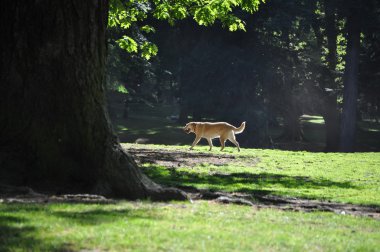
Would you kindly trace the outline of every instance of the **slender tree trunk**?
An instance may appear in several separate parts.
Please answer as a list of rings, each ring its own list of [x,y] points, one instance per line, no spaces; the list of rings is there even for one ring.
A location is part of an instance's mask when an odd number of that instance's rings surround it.
[[[338,151],[339,147],[339,138],[340,134],[339,121],[340,116],[338,111],[337,108],[337,104],[336,95],[333,95],[333,97],[327,97],[324,106],[325,106],[325,110],[323,116],[325,123],[326,134],[325,147],[325,151],[329,152],[333,152]]]
[[[293,95],[294,90],[293,89],[294,83],[288,75],[287,71],[289,70],[284,69],[282,78],[283,86],[288,88],[283,91],[283,98],[280,103],[282,113],[284,121],[283,133],[278,139],[282,141],[292,141],[290,142],[298,141],[302,141],[304,137],[302,128],[300,122],[300,117],[302,114],[302,110],[294,94]],[[289,40],[289,36],[288,31],[286,31],[283,40]]]
[[[0,3],[1,64],[0,69],[0,181],[15,185],[28,185],[40,189],[52,189],[64,192],[93,192],[108,196],[122,197],[132,199],[150,197],[154,199],[183,199],[185,195],[174,189],[164,189],[151,181],[140,171],[131,156],[124,152],[113,132],[106,111],[103,83],[106,53],[105,39],[108,8],[108,2],[99,0],[83,1],[16,1],[5,0]]]
[[[339,126],[339,115],[337,101],[337,84],[335,80],[336,75],[335,74],[337,62],[337,39],[336,18],[335,16],[336,12],[335,5],[334,1],[330,0],[324,0],[325,16],[325,22],[327,43],[328,53],[326,58],[328,66],[329,72],[329,76],[326,76],[328,81],[327,87],[332,91],[325,94],[326,98],[325,99],[323,116],[325,121],[326,137],[326,142],[325,151],[338,151],[339,143],[339,133],[340,135]]]
[[[284,131],[281,137],[280,136],[281,140],[291,141],[293,142],[297,141],[301,141],[305,138],[304,137],[303,131],[300,122],[300,116],[302,115],[294,110],[291,111],[288,111],[284,116]]]
[[[341,128],[340,150],[344,152],[350,152],[354,151],[356,126],[356,114],[358,86],[359,50],[360,52],[360,25],[359,12],[357,8],[351,8],[347,20],[347,30],[348,34],[347,43],[346,63],[344,77],[344,86],[343,109]]]
[[[283,132],[279,139],[283,141],[289,141],[293,142],[298,141],[302,141],[304,138],[304,136],[302,128],[300,121],[300,116],[302,115],[302,111],[297,103],[290,93],[289,95],[288,93],[289,102],[284,105],[285,110],[283,110],[284,127]]]

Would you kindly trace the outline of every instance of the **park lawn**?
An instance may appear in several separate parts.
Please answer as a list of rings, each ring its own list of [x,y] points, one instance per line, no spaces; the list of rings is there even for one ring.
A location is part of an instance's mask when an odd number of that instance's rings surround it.
[[[161,203],[120,201],[112,204],[76,204],[70,203],[28,204],[12,204],[0,203],[0,251],[78,251],[82,250],[99,251],[377,251],[380,245],[380,221],[365,217],[359,217],[321,212],[306,213],[257,208],[248,206],[218,204],[206,201]]]
[[[269,194],[348,203],[380,206],[380,153],[319,153],[258,149],[244,149],[239,153],[234,147],[230,147],[221,153],[237,157],[234,162],[221,165],[217,165],[203,162],[193,167],[165,167],[161,165],[147,163],[143,165],[144,172],[158,182],[172,186],[190,186],[218,191],[237,192],[244,192],[254,194]],[[187,146],[176,146],[124,144],[124,148],[144,148],[181,150],[188,153]],[[212,152],[208,152],[208,146],[197,146],[195,152],[204,153],[221,154],[218,148],[214,148]]]
[[[0,202],[0,251],[76,251],[85,250],[108,251],[376,251],[380,246],[380,221],[372,218],[321,212],[307,213],[218,203],[210,201],[155,203],[148,201],[117,201],[109,204],[85,204],[63,203],[27,204]],[[154,180],[170,185],[192,186],[222,191],[242,191],[248,193],[265,193],[312,198],[379,206],[379,155],[374,153],[332,154],[250,149],[243,149],[239,154],[235,148],[229,147],[223,154],[235,156],[234,163],[220,166],[202,163],[193,167],[170,168],[149,164],[144,164],[144,169]],[[139,145],[122,144],[126,148],[149,148],[188,152],[186,146]],[[206,146],[197,146],[197,150],[190,153],[209,153]],[[212,153],[219,154],[219,150],[215,149]]]

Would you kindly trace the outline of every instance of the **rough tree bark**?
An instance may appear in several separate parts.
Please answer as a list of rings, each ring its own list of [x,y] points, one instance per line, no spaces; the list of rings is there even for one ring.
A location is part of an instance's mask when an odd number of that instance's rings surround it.
[[[358,86],[359,50],[360,52],[360,20],[358,7],[352,7],[350,8],[346,26],[348,35],[347,36],[347,46],[346,63],[344,75],[344,87],[343,106],[343,110],[341,126],[341,130],[340,151],[346,152],[350,152],[354,151],[356,127],[356,117]]]
[[[105,41],[108,7],[108,2],[103,0],[73,1],[16,1],[6,0],[0,2],[0,35],[2,39],[1,45],[0,88],[0,182],[16,185],[26,185],[41,189],[50,189],[73,192],[92,192],[104,195],[132,199],[149,197],[153,199],[184,199],[186,195],[175,189],[165,189],[149,180],[139,169],[130,155],[124,152],[113,132],[106,111],[103,81],[106,53],[106,45]]]

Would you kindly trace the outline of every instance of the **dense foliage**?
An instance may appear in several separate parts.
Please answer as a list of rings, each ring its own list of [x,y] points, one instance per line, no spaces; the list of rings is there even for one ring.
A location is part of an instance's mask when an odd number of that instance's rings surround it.
[[[226,120],[236,123],[244,120],[248,121],[249,132],[249,140],[246,145],[268,146],[271,140],[266,133],[269,126],[281,124],[284,130],[280,140],[293,141],[305,140],[298,119],[303,113],[323,115],[326,126],[326,150],[338,150],[340,129],[348,121],[356,121],[352,113],[360,112],[358,119],[374,119],[379,117],[378,78],[378,71],[376,67],[379,57],[379,50],[380,5],[375,1],[369,1],[364,4],[334,0],[307,1],[301,0],[285,1],[273,0],[260,5],[260,10],[253,15],[249,13],[256,10],[258,1],[246,8],[247,1],[204,1],[205,5],[197,6],[191,1],[180,1],[172,6],[167,2],[159,2],[129,3],[145,10],[145,16],[134,18],[136,26],[133,33],[125,33],[139,42],[130,50],[131,43],[120,43],[120,35],[113,37],[122,46],[133,52],[140,44],[141,56],[128,56],[131,60],[123,61],[120,66],[135,64],[135,70],[126,71],[125,76],[136,76],[133,80],[123,82],[127,89],[137,90],[134,99],[141,97],[152,102],[172,102],[176,100],[181,107],[180,120],[187,121],[189,116],[196,120],[208,118],[216,120]],[[355,12],[360,12],[360,58],[347,68],[346,63],[350,46],[349,27],[347,23]],[[343,91],[345,82],[354,81],[354,88],[359,88],[358,103],[346,109],[350,116],[341,120],[343,105]],[[157,49],[151,42],[155,43],[160,50],[158,56],[148,63],[143,58],[156,53]],[[223,25],[193,27],[191,20],[186,17],[192,17],[198,24],[207,25],[217,22]],[[152,45],[151,54],[145,52],[144,45]],[[149,18],[152,16],[159,20],[166,19],[171,25]],[[233,6],[239,6],[248,12],[237,11]],[[352,71],[354,65],[360,65],[358,72]],[[113,11],[116,5],[111,10],[110,20],[114,20]],[[219,17],[220,12],[227,18]],[[156,31],[148,34],[144,31]],[[136,89],[136,82],[141,85]],[[111,32],[116,27],[111,26]]]

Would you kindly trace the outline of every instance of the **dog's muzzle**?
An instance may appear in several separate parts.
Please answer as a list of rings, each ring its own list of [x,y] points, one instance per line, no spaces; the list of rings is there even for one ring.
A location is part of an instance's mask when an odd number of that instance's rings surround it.
[[[187,128],[184,129],[185,133],[189,134],[191,130],[189,128],[185,129]]]

